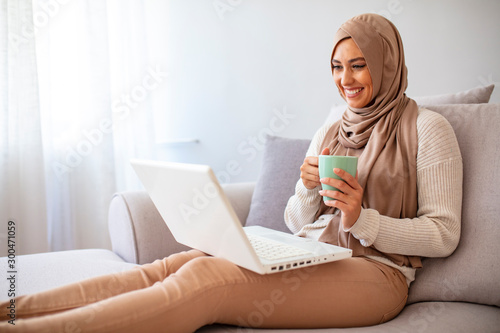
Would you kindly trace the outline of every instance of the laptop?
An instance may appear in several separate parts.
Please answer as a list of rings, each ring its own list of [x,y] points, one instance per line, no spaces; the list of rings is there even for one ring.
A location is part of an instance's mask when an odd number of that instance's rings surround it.
[[[260,274],[274,273],[348,258],[352,256],[352,250],[258,226],[243,227],[211,168],[206,165],[140,160],[131,160],[131,164],[166,224],[178,242],[213,256],[224,258],[239,266]]]

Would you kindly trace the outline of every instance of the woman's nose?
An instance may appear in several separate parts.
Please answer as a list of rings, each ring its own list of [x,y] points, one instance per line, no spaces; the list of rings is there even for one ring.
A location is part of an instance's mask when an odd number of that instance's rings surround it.
[[[344,86],[348,86],[354,81],[353,78],[352,74],[350,70],[347,69],[342,72],[341,83]]]

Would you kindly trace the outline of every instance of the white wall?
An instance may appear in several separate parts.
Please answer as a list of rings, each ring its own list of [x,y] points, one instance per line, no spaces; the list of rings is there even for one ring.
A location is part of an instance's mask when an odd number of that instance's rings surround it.
[[[438,1],[384,0],[346,1],[310,0],[170,0],[147,13],[152,33],[147,37],[158,39],[151,51],[151,61],[168,71],[168,96],[155,96],[167,106],[158,122],[160,128],[167,124],[167,130],[158,135],[158,140],[196,138],[201,142],[165,146],[161,158],[178,161],[210,164],[223,180],[233,182],[257,179],[262,154],[259,136],[268,133],[295,138],[310,138],[325,119],[331,107],[342,102],[332,80],[329,63],[333,36],[342,22],[355,15],[366,12],[380,13],[391,19],[399,29],[404,43],[409,74],[409,87],[407,91],[409,97],[457,92],[493,82],[498,85],[490,101],[500,103],[500,19],[500,1]],[[288,119],[279,118],[280,113],[290,114]],[[239,166],[232,176],[228,171],[234,171],[234,165]],[[150,0],[150,4],[158,6],[159,2]]]

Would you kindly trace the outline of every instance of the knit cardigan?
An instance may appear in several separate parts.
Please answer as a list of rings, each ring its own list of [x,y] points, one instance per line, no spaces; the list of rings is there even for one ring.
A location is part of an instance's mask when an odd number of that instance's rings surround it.
[[[417,177],[418,209],[416,218],[398,219],[380,215],[375,209],[363,208],[357,222],[348,230],[364,246],[373,246],[381,252],[426,257],[447,257],[457,248],[460,234],[462,195],[462,159],[454,132],[448,121],[442,115],[420,107],[417,122],[418,145],[416,167]],[[297,236],[318,239],[333,215],[323,215],[314,221],[322,198],[319,194],[320,187],[308,190],[299,179],[296,185],[295,194],[289,199],[285,212],[285,221],[289,229]],[[331,124],[326,124],[317,131],[307,152],[307,156],[318,156],[322,149],[320,145]],[[399,266],[388,259],[380,257],[370,257],[373,259],[398,269],[405,275],[408,285],[415,279],[415,268]],[[339,214],[338,210],[333,214]]]

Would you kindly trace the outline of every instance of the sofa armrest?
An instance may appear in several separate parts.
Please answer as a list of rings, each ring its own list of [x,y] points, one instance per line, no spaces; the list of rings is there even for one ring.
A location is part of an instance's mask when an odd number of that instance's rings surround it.
[[[113,251],[118,255],[128,262],[140,264],[148,263],[166,256],[170,254],[188,249],[189,248],[176,242],[153,203],[146,191],[132,191],[130,192],[121,192],[114,195],[110,204],[108,219],[108,225],[111,241]]]
[[[131,191],[116,193],[111,200],[108,218],[108,225],[113,251],[127,262],[142,264],[166,257],[171,254],[189,249],[189,247],[180,244],[175,240],[146,191]],[[223,185],[224,191],[228,197],[240,221],[246,221],[250,207],[251,200],[254,187],[254,183],[235,183]]]

